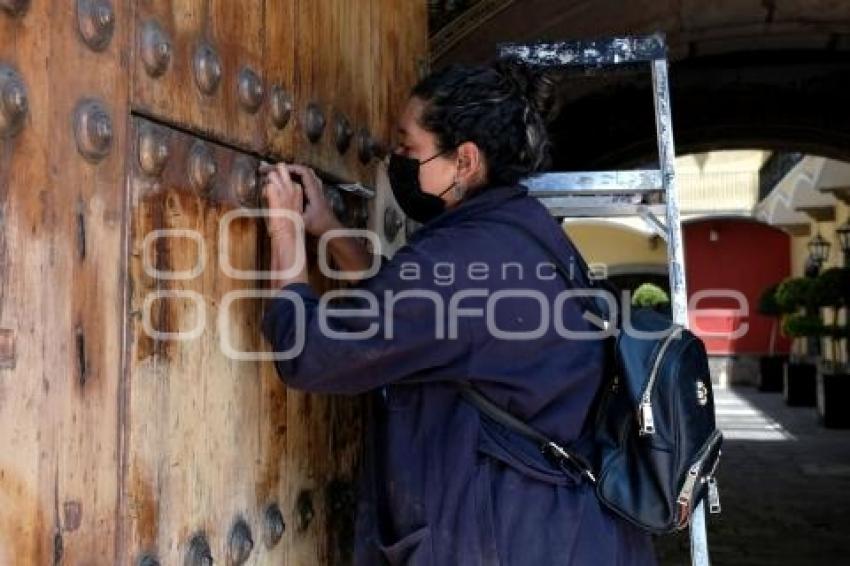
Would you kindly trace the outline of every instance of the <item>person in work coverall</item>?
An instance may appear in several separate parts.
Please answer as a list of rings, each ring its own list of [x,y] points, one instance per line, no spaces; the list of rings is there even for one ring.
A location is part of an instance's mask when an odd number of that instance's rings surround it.
[[[587,287],[587,273],[559,277],[545,249],[510,223],[520,223],[545,240],[566,266],[576,263],[577,250],[556,221],[519,181],[545,166],[548,143],[543,116],[552,82],[517,66],[501,63],[479,67],[453,66],[424,78],[414,89],[399,123],[397,146],[389,157],[388,175],[396,201],[409,217],[423,224],[395,255],[349,288],[346,300],[324,304],[308,284],[305,268],[273,282],[283,293],[269,302],[261,325],[265,336],[283,359],[275,362],[281,379],[289,387],[316,393],[370,395],[356,519],[355,565],[462,566],[618,566],[655,564],[651,537],[602,507],[588,481],[553,464],[534,443],[489,419],[460,395],[456,383],[467,380],[492,401],[566,446],[579,435],[603,376],[602,341],[567,339],[562,331],[593,332],[577,300],[555,301],[560,292]],[[323,196],[319,179],[306,166],[265,164],[263,194],[268,208],[303,215],[303,229],[316,236],[340,227]],[[294,221],[269,215],[266,225],[272,241],[272,270],[294,267],[304,241]],[[334,237],[327,245],[335,266],[342,271],[368,270],[373,258],[359,238]]]

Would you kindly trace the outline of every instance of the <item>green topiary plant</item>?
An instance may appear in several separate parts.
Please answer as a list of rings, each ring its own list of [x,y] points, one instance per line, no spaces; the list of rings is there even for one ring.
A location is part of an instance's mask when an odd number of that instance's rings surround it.
[[[814,303],[812,290],[815,279],[798,277],[785,279],[776,290],[776,300],[780,308],[784,313],[782,325],[783,333],[793,338],[806,336],[814,338],[815,334],[797,331],[807,327],[814,328],[814,321],[820,321],[818,311]],[[816,350],[817,341],[809,340],[808,354],[813,354]],[[792,347],[797,344],[796,339]]]
[[[774,317],[782,314],[782,310],[779,305],[776,298],[776,293],[780,283],[776,283],[765,288],[761,295],[757,309],[759,313],[765,316],[772,316]]]
[[[641,308],[651,308],[656,309],[668,305],[670,301],[666,292],[661,288],[656,285],[649,283],[644,283],[635,290],[632,300],[632,305]]]
[[[783,331],[786,335],[794,338],[807,337],[818,337],[826,335],[827,329],[819,317],[805,314],[792,314],[784,317],[783,324]]]
[[[813,284],[813,279],[798,277],[796,278],[789,278],[781,282],[777,288],[775,298],[777,304],[783,313],[790,314],[797,312],[801,308],[814,306],[812,301],[811,292]]]
[[[846,268],[831,268],[820,274],[814,281],[811,288],[812,303],[819,307],[824,307],[839,308],[847,305],[850,300],[850,269]]]

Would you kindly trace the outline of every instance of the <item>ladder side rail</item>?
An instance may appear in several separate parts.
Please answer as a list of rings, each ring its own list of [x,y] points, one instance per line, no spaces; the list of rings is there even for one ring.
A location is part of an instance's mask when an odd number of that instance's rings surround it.
[[[666,225],[668,233],[668,261],[670,268],[670,287],[674,322],[685,327],[689,326],[687,307],[687,292],[684,267],[684,257],[675,166],[675,147],[672,128],[672,115],[670,103],[667,60],[661,59],[653,62],[652,67],[653,86],[658,140],[659,163],[666,200]]]
[[[665,58],[652,61],[652,77],[658,140],[659,163],[666,196],[666,220],[671,301],[674,321],[685,327],[689,326],[684,254],[675,167],[675,148],[672,125],[672,114],[669,87],[668,64]],[[691,566],[710,566],[704,505],[702,501],[693,512],[690,529]]]

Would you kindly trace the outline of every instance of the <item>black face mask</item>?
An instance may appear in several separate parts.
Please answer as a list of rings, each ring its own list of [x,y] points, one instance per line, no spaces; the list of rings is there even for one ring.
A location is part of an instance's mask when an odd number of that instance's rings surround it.
[[[440,197],[454,187],[454,183],[438,195],[433,195],[422,190],[419,179],[419,172],[420,166],[429,162],[443,154],[442,152],[424,161],[420,161],[395,153],[391,154],[388,169],[389,182],[395,198],[403,212],[412,219],[420,223],[426,223],[444,211],[446,204]]]

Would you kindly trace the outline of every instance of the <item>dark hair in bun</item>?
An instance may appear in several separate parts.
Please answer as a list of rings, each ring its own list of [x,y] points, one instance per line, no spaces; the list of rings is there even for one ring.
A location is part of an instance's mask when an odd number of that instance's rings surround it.
[[[484,155],[487,166],[488,184],[493,185],[514,185],[521,179],[547,167],[549,162],[549,141],[544,117],[548,117],[552,105],[554,86],[552,79],[546,74],[512,62],[501,61],[490,66],[471,66],[453,65],[432,73],[413,88],[412,95],[424,101],[425,105],[420,121],[422,127],[436,136],[440,151],[449,151],[465,142],[474,142]]]

